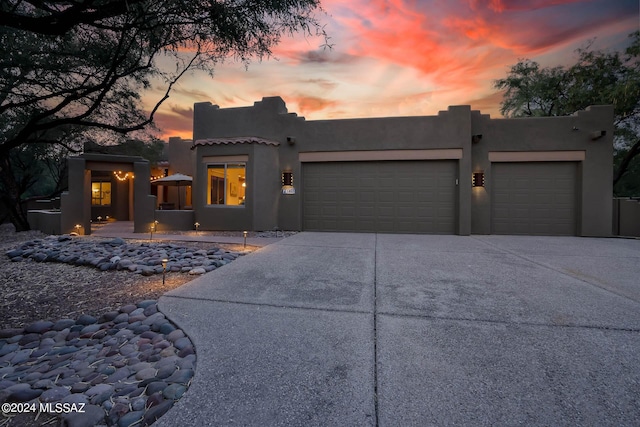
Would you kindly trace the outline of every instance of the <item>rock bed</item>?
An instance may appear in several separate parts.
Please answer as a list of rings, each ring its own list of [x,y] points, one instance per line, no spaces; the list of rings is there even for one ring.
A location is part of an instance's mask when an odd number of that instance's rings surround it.
[[[148,300],[107,313],[99,318],[83,315],[76,319],[64,319],[56,322],[40,321],[31,324],[22,329],[0,329],[0,402],[22,402],[43,403],[76,405],[84,404],[84,413],[72,412],[62,415],[68,425],[115,425],[120,426],[149,425],[171,408],[187,389],[194,374],[196,359],[191,341],[160,312],[155,301]]]
[[[68,235],[63,235],[36,239],[26,242],[14,249],[5,253],[12,261],[60,262],[80,266],[90,266],[103,271],[114,270],[126,270],[147,276],[163,273],[162,259],[168,259],[166,271],[194,274],[203,274],[211,271],[234,260],[244,253],[227,251],[215,247],[207,250],[193,250],[173,244],[155,243],[130,244],[119,238],[108,240],[98,240]]]

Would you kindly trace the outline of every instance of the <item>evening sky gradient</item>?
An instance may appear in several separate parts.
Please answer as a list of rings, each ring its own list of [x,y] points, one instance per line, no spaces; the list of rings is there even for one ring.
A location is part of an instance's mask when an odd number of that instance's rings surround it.
[[[311,120],[369,117],[433,115],[451,105],[467,105],[495,117],[501,117],[498,108],[503,95],[493,88],[493,81],[506,75],[512,65],[524,58],[535,60],[543,66],[569,65],[577,60],[576,50],[595,38],[593,47],[597,49],[623,49],[629,42],[628,35],[640,28],[640,2],[636,0],[323,0],[322,5],[326,13],[317,15],[330,37],[331,49],[323,48],[324,39],[300,34],[284,38],[273,51],[275,58],[252,62],[247,69],[242,63],[230,61],[217,67],[213,78],[203,73],[195,73],[184,77],[155,116],[163,137],[173,136],[192,137],[193,103],[207,101],[223,108],[249,106],[267,96],[282,96],[289,111]],[[162,96],[158,87],[143,97],[147,107]]]

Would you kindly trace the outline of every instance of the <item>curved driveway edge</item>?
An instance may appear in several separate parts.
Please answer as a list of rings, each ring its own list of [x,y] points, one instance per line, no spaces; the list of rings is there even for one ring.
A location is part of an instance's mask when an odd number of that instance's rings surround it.
[[[199,367],[189,390],[156,425],[162,426],[193,425],[478,425],[547,424],[631,425],[640,423],[639,387],[640,381],[640,287],[637,282],[640,240],[541,237],[396,235],[302,232],[239,259],[161,297],[158,307],[190,336],[196,347]]]

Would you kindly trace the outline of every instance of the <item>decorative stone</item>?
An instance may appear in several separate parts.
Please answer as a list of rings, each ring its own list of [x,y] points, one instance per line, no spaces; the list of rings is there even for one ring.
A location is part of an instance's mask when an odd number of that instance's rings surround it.
[[[76,321],[76,324],[80,325],[84,325],[84,326],[93,324],[97,322],[97,318],[94,317],[86,314],[82,314]]]
[[[113,390],[113,386],[109,384],[99,384],[92,387],[85,392],[86,395],[90,397],[96,395],[107,392],[112,392]]]
[[[139,380],[143,380],[155,377],[156,373],[156,369],[154,368],[147,368],[141,370],[136,373],[135,378]]]
[[[186,387],[182,385],[178,384],[172,384],[165,388],[163,392],[163,396],[167,399],[171,400],[175,400],[179,399],[183,395],[186,390]]]
[[[41,334],[51,329],[54,324],[53,322],[47,321],[37,321],[24,328],[25,332],[30,333],[34,333]]]
[[[92,405],[85,405],[83,413],[77,412],[72,412],[62,415],[68,427],[92,427],[102,423],[105,418],[105,412],[100,406]]]
[[[67,388],[63,387],[54,387],[54,388],[44,391],[39,398],[41,402],[57,402],[70,394],[70,392]]]
[[[165,400],[159,404],[148,409],[144,416],[144,423],[148,425],[154,422],[168,411],[173,405],[173,400]]]
[[[144,414],[144,410],[135,410],[124,415],[119,419],[118,423],[118,427],[128,427],[139,424],[143,418]]]

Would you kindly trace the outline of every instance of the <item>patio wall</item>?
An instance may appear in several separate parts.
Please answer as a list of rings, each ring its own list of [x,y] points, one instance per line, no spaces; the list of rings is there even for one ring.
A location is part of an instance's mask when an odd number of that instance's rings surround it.
[[[184,231],[195,230],[195,213],[191,210],[155,210],[155,220],[158,221],[156,232],[175,231]]]
[[[627,199],[618,198],[613,200],[613,234],[615,235],[631,237],[640,237],[640,199]]]

